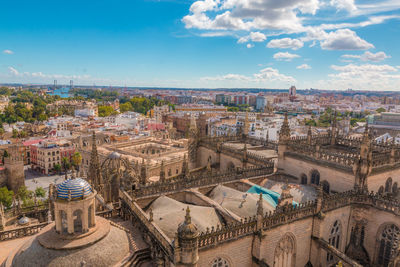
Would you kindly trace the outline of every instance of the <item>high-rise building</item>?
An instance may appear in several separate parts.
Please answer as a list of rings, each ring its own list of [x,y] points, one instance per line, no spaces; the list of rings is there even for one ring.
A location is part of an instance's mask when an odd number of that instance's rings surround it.
[[[289,90],[289,97],[293,97],[296,96],[296,87],[295,86],[291,86]]]

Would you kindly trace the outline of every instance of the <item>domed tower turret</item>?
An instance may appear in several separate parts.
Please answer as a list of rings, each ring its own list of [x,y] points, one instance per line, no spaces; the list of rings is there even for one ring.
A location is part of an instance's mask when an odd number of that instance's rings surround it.
[[[177,240],[174,241],[179,243],[174,246],[179,250],[177,262],[177,266],[185,266],[196,267],[199,258],[198,255],[198,239],[199,233],[197,227],[191,222],[190,210],[187,206],[185,219],[183,223],[179,225],[178,230],[177,236]]]
[[[56,195],[55,202],[54,200],[56,232],[61,235],[79,235],[88,232],[90,228],[95,227],[95,199],[96,191],[93,190],[89,183],[85,180],[80,178],[74,179],[67,179],[57,186]]]

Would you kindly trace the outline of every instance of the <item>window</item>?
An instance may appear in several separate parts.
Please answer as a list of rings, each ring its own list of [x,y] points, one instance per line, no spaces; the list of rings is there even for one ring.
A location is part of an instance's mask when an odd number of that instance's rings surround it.
[[[307,176],[307,175],[303,173],[301,176],[301,184],[307,184],[307,179],[308,181]]]
[[[319,185],[320,181],[320,174],[317,170],[313,170],[311,173],[311,184]]]
[[[274,267],[294,267],[295,265],[295,255],[296,251],[295,246],[295,241],[291,234],[287,234],[283,237],[282,237],[277,246],[275,250],[274,259]]]
[[[223,258],[219,257],[217,258],[213,261],[211,266],[214,267],[229,267],[229,265],[228,261]]]
[[[328,194],[330,193],[330,186],[328,182],[327,181],[323,181],[322,184],[323,191]]]
[[[399,227],[393,224],[389,225],[387,225],[383,230],[379,238],[378,244],[379,248],[378,253],[378,257],[377,261],[380,266],[382,266],[387,267],[392,258],[395,256],[395,252],[396,252],[399,246],[400,238],[400,231]]]
[[[392,178],[388,178],[385,184],[385,192],[391,192],[392,184]]]
[[[339,249],[340,243],[341,226],[339,221],[337,220],[336,220],[333,225],[330,232],[328,240],[329,244],[338,249]],[[327,261],[328,263],[333,261],[334,259],[333,255],[329,253],[327,253]]]

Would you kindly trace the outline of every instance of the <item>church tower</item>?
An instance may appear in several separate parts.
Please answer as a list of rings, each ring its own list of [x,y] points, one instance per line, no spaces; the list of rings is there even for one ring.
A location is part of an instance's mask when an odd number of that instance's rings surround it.
[[[98,154],[97,147],[97,141],[95,131],[93,131],[92,140],[92,145],[91,158],[88,173],[88,179],[95,189],[96,190],[101,194],[103,193],[101,190],[104,185],[103,184]]]

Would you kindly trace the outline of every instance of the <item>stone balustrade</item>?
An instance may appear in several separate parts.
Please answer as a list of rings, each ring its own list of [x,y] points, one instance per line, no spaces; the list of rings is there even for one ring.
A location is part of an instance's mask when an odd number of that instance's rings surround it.
[[[22,227],[4,231],[0,231],[0,241],[4,241],[23,237],[33,235],[37,233],[43,228],[49,224],[49,222],[45,222],[41,223],[29,226]]]
[[[190,175],[185,177],[179,176],[175,178],[146,184],[137,189],[132,192],[132,196],[137,198],[142,197],[146,197],[163,193],[173,192],[195,187],[205,186],[238,180],[247,178],[252,177],[262,176],[272,174],[274,170],[274,162],[268,162],[265,166],[259,167],[250,167],[245,169],[241,169],[234,171],[230,171],[222,173],[213,173],[199,176],[195,175]]]

